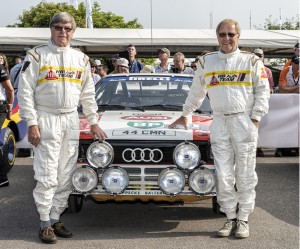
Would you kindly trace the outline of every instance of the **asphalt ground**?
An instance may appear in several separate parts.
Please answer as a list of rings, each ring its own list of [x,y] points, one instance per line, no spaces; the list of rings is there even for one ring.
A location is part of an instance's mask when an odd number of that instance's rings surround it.
[[[232,236],[225,238],[218,238],[216,232],[223,224],[225,220],[224,216],[213,214],[211,200],[190,203],[167,205],[169,204],[149,204],[135,203],[117,204],[113,203],[99,204],[89,200],[85,201],[82,211],[76,214],[66,213],[62,216],[62,220],[73,233],[74,237],[67,239],[59,239],[56,245],[47,245],[40,242],[38,238],[39,221],[32,195],[35,183],[33,179],[32,158],[17,158],[15,165],[9,173],[10,187],[0,189],[0,248],[28,248],[32,249],[39,248],[65,248],[69,249],[84,248],[131,248],[198,248],[221,249],[225,248],[236,249],[245,248],[266,249],[270,248],[279,249],[294,249],[299,248],[299,157],[284,157],[280,158],[274,157],[274,151],[265,149],[265,157],[257,159],[257,172],[259,180],[257,187],[256,209],[250,217],[250,237],[241,241]]]

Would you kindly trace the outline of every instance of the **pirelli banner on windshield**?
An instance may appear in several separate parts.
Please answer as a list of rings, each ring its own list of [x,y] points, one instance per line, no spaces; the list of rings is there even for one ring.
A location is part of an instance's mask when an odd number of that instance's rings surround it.
[[[271,94],[270,103],[270,108],[268,114],[263,117],[260,124],[259,131],[258,147],[273,148],[292,148],[299,147],[299,139],[300,135],[299,124],[299,94]]]

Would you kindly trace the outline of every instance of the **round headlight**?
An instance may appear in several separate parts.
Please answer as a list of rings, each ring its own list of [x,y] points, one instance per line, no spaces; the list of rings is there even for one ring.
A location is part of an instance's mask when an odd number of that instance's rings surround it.
[[[173,158],[177,166],[183,169],[190,169],[188,170],[194,169],[197,165],[198,167],[198,163],[201,158],[201,154],[198,148],[195,144],[184,142],[178,145],[177,145],[175,149],[173,154]]]
[[[183,173],[178,169],[174,168],[166,168],[168,169],[164,169],[160,174],[158,180],[158,184],[162,191],[167,194],[171,195],[175,195],[179,193],[184,189],[185,183],[185,177]]]
[[[128,186],[129,182],[129,178],[127,172],[123,169],[119,167],[111,167],[105,171],[102,176],[102,185],[104,189],[108,192],[112,194],[119,194],[123,192]]]
[[[89,146],[87,150],[87,159],[90,164],[95,167],[105,167],[109,165],[112,161],[114,156],[114,152],[112,146],[106,142],[102,142],[96,141]]]
[[[214,175],[210,170],[204,169],[196,169],[190,174],[189,179],[189,185],[191,189],[197,193],[202,194],[208,193],[212,191],[215,186],[215,179]]]
[[[96,172],[92,169],[88,167],[84,166],[82,167],[77,169],[73,172],[72,177],[72,183],[75,189],[79,192],[88,192],[92,190],[96,187],[98,182],[98,178]]]

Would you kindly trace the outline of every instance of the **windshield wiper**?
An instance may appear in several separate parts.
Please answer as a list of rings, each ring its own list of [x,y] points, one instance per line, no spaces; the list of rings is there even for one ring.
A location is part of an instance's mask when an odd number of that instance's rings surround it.
[[[182,110],[182,106],[167,104],[160,104],[156,105],[144,106],[145,109],[149,109],[151,110],[156,109],[171,110]]]
[[[120,105],[111,105],[105,104],[103,105],[98,105],[98,111],[105,110],[124,110],[125,108],[124,106]]]

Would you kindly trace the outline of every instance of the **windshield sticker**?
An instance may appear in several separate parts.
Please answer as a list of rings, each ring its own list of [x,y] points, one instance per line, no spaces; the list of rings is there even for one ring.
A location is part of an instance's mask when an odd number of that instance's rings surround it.
[[[112,132],[112,136],[142,136],[140,135],[147,136],[176,136],[176,131],[164,130],[113,130]]]
[[[143,80],[150,80],[154,81],[152,80],[163,81],[170,81],[170,77],[142,77],[136,76],[138,77],[129,77],[129,81],[134,80],[132,81]]]
[[[121,117],[121,119],[128,120],[169,120],[173,118],[171,117],[166,116],[150,115],[134,115],[130,116],[125,116]]]

